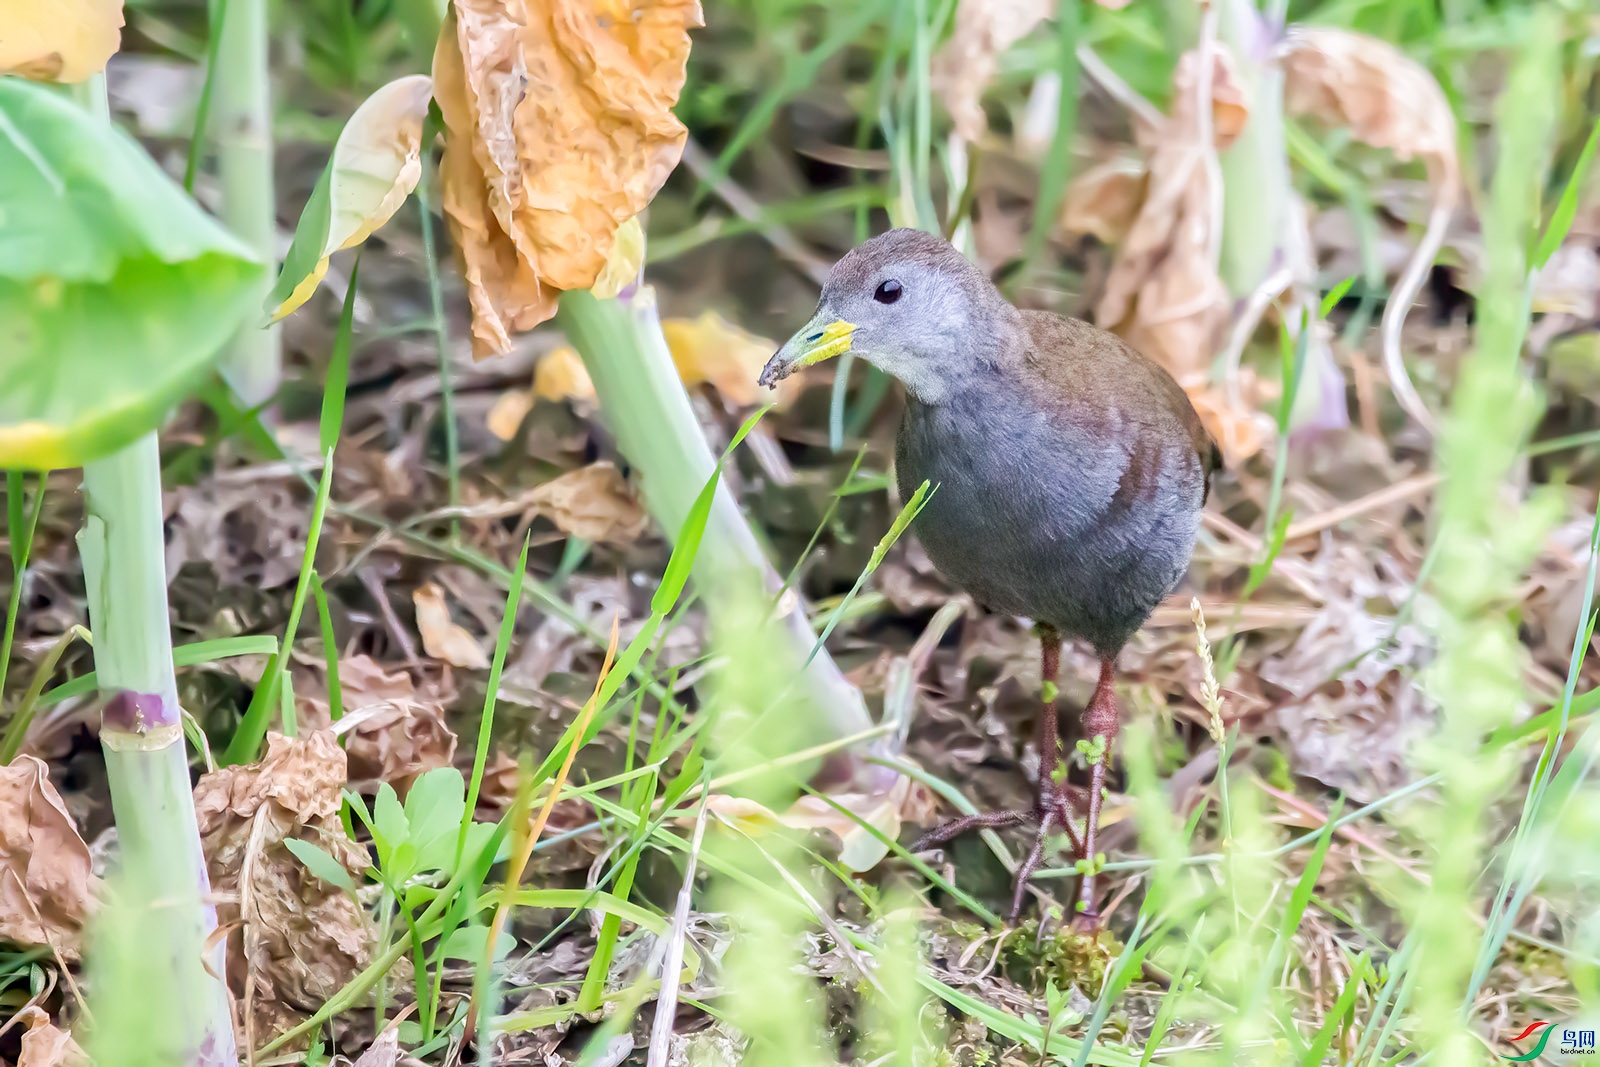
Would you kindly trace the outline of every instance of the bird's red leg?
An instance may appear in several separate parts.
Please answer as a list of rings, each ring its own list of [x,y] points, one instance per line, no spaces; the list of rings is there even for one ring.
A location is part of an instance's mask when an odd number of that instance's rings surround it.
[[[1113,684],[1114,674],[1114,659],[1102,658],[1099,680],[1093,696],[1082,717],[1084,735],[1093,744],[1099,745],[1098,758],[1092,762],[1087,816],[1081,853],[1087,865],[1081,880],[1074,926],[1081,930],[1094,930],[1099,924],[1095,895],[1096,842],[1107,768],[1120,725]]]

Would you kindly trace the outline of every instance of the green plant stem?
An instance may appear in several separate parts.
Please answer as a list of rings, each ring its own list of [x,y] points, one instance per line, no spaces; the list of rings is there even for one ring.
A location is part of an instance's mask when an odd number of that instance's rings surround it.
[[[151,960],[152,1006],[166,1025],[147,1030],[153,1039],[167,1044],[162,1057],[147,1049],[148,1061],[199,1067],[233,1067],[237,1064],[228,992],[215,975],[225,974],[224,942],[207,947],[217,922],[200,845],[172,657],[166,588],[159,451],[153,431],[124,449],[84,466],[85,524],[79,536],[99,689],[105,703],[101,733],[126,889],[136,893],[141,922],[157,932],[147,932],[142,944],[160,947],[163,957]]]
[[[215,83],[214,127],[223,197],[221,216],[228,226],[268,263],[276,263],[272,116],[269,81],[267,0],[226,0],[221,26],[212,29],[220,38]],[[279,387],[281,372],[279,328],[247,320],[232,342],[222,370],[231,386],[248,407],[270,400]],[[260,296],[264,302],[273,282],[270,271],[263,279]]]
[[[579,353],[593,381],[604,415],[624,456],[639,475],[645,502],[662,530],[679,531],[716,464],[677,373],[661,331],[653,294],[644,288],[627,300],[599,300],[586,290],[562,293],[558,321]],[[859,692],[846,680],[825,650],[805,664],[818,638],[799,606],[783,614],[781,630],[785,646],[771,651],[802,674],[796,694],[808,705],[822,736],[839,737],[865,732],[872,725]],[[768,592],[776,593],[782,584],[727,487],[718,488],[692,572],[702,591],[721,589],[757,575]],[[713,592],[704,598],[714,608],[721,601]]]
[[[1250,99],[1250,118],[1235,141],[1220,157],[1223,185],[1223,229],[1219,270],[1224,283],[1235,298],[1247,297],[1264,281],[1283,243],[1291,187],[1283,120],[1283,73],[1270,55],[1263,19],[1253,0],[1220,0],[1218,7],[1218,35],[1232,57],[1236,73]]]

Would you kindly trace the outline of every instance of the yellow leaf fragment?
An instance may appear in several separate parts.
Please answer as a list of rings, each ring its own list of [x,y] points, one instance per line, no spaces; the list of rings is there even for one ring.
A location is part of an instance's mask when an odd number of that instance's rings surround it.
[[[537,398],[552,400],[566,400],[585,401],[595,399],[594,386],[581,359],[574,349],[563,346],[552,350],[542,357],[536,366],[534,378],[534,393]]]
[[[591,289],[595,296],[604,299],[615,298],[624,288],[638,277],[643,263],[645,252],[645,236],[638,216],[633,216],[618,227],[612,249],[601,272]]]
[[[1438,82],[1425,67],[1382,39],[1331,27],[1295,26],[1289,29],[1282,61],[1285,78],[1285,101],[1289,111],[1347,127],[1358,140],[1375,147],[1388,149],[1400,160],[1422,159],[1436,188],[1454,197],[1459,174],[1455,116]]]
[[[624,543],[634,541],[646,531],[649,520],[637,498],[618,469],[610,462],[600,461],[568,472],[537,487],[528,499],[530,504],[551,520],[563,532],[586,541]]]
[[[511,336],[552,316],[556,290],[591,288],[600,277],[623,225],[646,207],[678,161],[687,132],[671,112],[683,83],[690,28],[703,24],[698,0],[637,0],[596,4],[586,0],[455,0],[435,54],[434,75],[447,129],[446,163],[441,174],[445,208],[463,256],[474,317],[475,355],[505,352]]]
[[[934,58],[932,69],[933,86],[940,95],[959,135],[970,142],[980,139],[988,128],[981,103],[982,95],[997,70],[999,57],[1053,12],[1056,0],[961,0],[956,12],[954,33]]]
[[[515,389],[504,393],[496,399],[486,417],[486,426],[500,441],[509,441],[515,437],[523,421],[534,406],[535,394],[529,389]]]
[[[0,770],[0,940],[24,947],[47,946],[69,958],[76,958],[83,925],[89,911],[95,886],[89,851],[51,780],[46,765],[36,757],[22,754]]]
[[[778,346],[775,342],[744,330],[710,310],[693,319],[666,319],[661,327],[681,379],[687,387],[708,383],[731,405],[743,407],[755,405],[773,397],[775,392],[755,385],[762,368]],[[786,399],[800,383],[795,379],[795,384],[780,383],[775,395]]]
[[[74,83],[84,81],[103,70],[111,56],[119,49],[124,16],[122,0],[0,0],[0,75],[13,74],[35,80]]]
[[[453,621],[442,588],[432,583],[428,583],[415,589],[413,597],[418,630],[427,654],[462,669],[488,669],[489,660],[479,643],[467,630]]]

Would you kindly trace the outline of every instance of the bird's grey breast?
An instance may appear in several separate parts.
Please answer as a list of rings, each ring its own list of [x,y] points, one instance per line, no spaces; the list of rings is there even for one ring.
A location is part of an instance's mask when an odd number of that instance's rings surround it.
[[[1113,650],[1136,628],[1186,571],[1198,523],[1198,459],[1159,445],[1158,437],[1139,425],[1118,426],[1064,418],[1059,409],[1022,402],[1009,390],[969,390],[936,407],[909,402],[896,447],[897,480],[904,500],[926,479],[938,488],[914,526],[933,563],[945,576],[993,610],[1032,617]]]

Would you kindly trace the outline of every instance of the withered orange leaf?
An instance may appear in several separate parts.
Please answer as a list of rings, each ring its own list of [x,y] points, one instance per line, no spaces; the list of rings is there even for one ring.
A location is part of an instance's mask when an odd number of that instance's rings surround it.
[[[555,290],[589,289],[601,275],[621,227],[643,210],[677,164],[687,133],[672,111],[684,79],[690,28],[703,24],[697,0],[454,0],[435,55],[434,75],[448,139],[442,178],[446,211],[462,253],[474,315],[475,354],[506,351],[512,334],[553,316]]]

